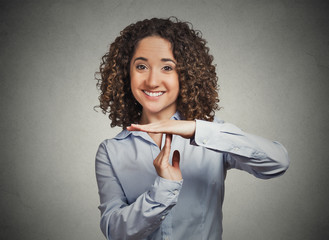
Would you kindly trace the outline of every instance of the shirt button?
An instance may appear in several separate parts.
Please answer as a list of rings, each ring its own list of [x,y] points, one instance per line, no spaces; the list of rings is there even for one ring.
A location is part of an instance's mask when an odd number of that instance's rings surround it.
[[[178,190],[174,190],[173,193],[175,195],[177,195],[179,191]]]
[[[205,139],[201,142],[204,144],[208,143],[207,142],[207,139]]]
[[[161,218],[161,220],[164,220],[165,218],[164,214]]]
[[[240,149],[237,147],[235,147],[231,150],[236,151]]]

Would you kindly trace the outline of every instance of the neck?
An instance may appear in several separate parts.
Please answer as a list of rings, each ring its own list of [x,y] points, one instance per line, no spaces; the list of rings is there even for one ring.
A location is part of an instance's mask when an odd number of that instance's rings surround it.
[[[157,122],[164,120],[168,120],[169,119],[175,114],[176,110],[176,108],[174,111],[170,111],[163,113],[159,114],[151,113],[144,111],[143,110],[141,118],[140,120],[140,124],[147,124]]]

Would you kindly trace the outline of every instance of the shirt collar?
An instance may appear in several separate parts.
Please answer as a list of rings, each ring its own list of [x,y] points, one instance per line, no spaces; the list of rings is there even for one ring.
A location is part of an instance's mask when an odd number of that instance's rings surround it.
[[[183,116],[182,115],[182,114],[177,111],[170,119],[173,120],[184,120]]]
[[[114,139],[121,140],[126,138],[130,135],[139,136],[145,138],[143,139],[148,138],[148,134],[146,132],[136,131],[129,131],[125,129],[118,134],[114,137]],[[184,119],[182,115],[177,111],[170,119],[173,120],[182,120]]]

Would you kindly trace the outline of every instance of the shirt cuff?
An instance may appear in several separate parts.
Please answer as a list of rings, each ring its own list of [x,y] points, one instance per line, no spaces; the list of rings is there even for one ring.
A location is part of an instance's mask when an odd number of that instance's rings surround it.
[[[178,196],[182,187],[183,181],[183,180],[178,181],[168,180],[157,176],[153,185],[149,193],[149,196],[155,201],[160,203],[166,206],[168,206],[176,204],[178,199]]]

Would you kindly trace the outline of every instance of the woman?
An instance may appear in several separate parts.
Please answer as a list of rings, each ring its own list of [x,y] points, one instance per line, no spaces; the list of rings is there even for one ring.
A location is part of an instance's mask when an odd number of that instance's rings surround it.
[[[224,182],[227,169],[234,168],[244,170],[260,178],[266,179],[278,176],[285,172],[289,164],[286,150],[280,143],[271,141],[245,133],[235,126],[214,119],[215,110],[218,110],[217,79],[212,57],[200,32],[193,30],[188,23],[181,22],[174,18],[166,19],[153,19],[140,21],[125,28],[111,45],[101,64],[98,86],[101,91],[100,106],[104,113],[108,112],[112,127],[117,126],[123,127],[123,131],[116,136],[101,143],[96,156],[96,174],[100,198],[101,228],[107,239],[221,239],[222,231],[222,206],[224,194]]]

